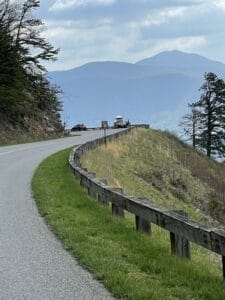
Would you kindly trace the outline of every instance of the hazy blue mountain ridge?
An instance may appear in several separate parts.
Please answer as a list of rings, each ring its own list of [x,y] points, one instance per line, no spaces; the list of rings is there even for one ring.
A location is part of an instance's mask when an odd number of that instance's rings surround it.
[[[199,96],[199,89],[203,82],[203,73],[210,71],[214,72],[220,77],[225,78],[225,65],[221,63],[210,60],[195,54],[189,54],[177,51],[163,52],[150,58],[140,61],[135,64],[120,62],[112,62],[110,61],[89,63],[77,68],[66,71],[51,72],[49,75],[53,82],[61,86],[64,93],[63,96],[65,114],[69,119],[69,126],[81,122],[91,126],[99,126],[101,120],[108,120],[111,124],[115,116],[119,114],[134,122],[147,122],[154,127],[158,127],[171,130],[175,129],[181,117],[187,109],[187,103],[196,100]]]

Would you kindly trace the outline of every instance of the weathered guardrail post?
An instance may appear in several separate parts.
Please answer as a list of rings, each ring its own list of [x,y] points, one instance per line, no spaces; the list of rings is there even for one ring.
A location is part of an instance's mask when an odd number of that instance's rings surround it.
[[[170,232],[171,249],[171,253],[176,255],[188,258],[190,258],[190,244],[188,240],[182,237],[182,235],[175,234],[172,232]],[[188,218],[188,213],[187,213],[183,211],[174,211],[177,215],[182,216],[186,221]]]
[[[135,220],[136,230],[139,231],[146,233],[150,235],[151,235],[151,222],[143,218],[144,217],[137,214],[135,214]],[[149,200],[145,198],[139,198],[144,204],[144,201],[148,201],[146,202],[149,203]]]
[[[104,190],[102,189],[103,192],[100,194],[98,194],[98,202],[103,205],[107,205],[108,207],[109,203],[109,202],[106,198],[104,194]],[[108,181],[106,179],[102,179],[100,182],[102,185],[107,186],[108,186]]]
[[[124,209],[117,205],[113,203],[112,204],[112,214],[115,215],[119,216],[120,217],[124,217]],[[122,188],[113,188],[113,191],[118,192],[122,194],[124,193]]]
[[[89,179],[94,179],[96,177],[96,173],[92,172],[89,172],[88,175],[89,183],[87,188],[88,194],[89,195],[95,198],[96,196],[96,192],[92,185],[92,181]]]
[[[84,176],[81,175],[80,178],[80,186],[83,188],[85,188],[84,181],[85,177],[84,179]]]
[[[150,222],[146,220],[141,217],[136,215],[135,218],[136,229],[137,231],[141,231],[149,234],[150,236],[151,234],[151,226]]]

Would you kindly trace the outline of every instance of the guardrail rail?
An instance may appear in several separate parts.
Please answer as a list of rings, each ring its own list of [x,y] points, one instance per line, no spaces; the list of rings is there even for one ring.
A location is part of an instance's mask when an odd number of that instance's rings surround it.
[[[218,254],[222,256],[222,261],[223,279],[225,279],[225,232],[218,229],[209,227],[188,219],[187,213],[180,211],[165,211],[152,205],[147,199],[140,199],[128,196],[123,193],[123,189],[119,188],[115,188],[108,186],[107,180],[100,180],[96,178],[96,174],[88,171],[87,169],[82,168],[80,160],[81,156],[86,152],[115,139],[130,132],[133,128],[128,128],[128,129],[88,142],[76,148],[70,153],[69,162],[76,178],[80,181],[80,185],[87,189],[89,195],[97,198],[99,203],[106,205],[112,204],[112,213],[123,218],[125,210],[135,215],[136,230],[151,234],[151,222],[170,232],[171,253],[183,257],[190,259],[191,255],[190,250],[190,242],[192,242]],[[140,125],[139,127],[148,128],[148,125]]]

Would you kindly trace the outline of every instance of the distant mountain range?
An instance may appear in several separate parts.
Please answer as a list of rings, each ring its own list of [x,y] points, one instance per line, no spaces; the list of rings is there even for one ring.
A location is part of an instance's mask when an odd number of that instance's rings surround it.
[[[199,96],[199,89],[203,82],[203,74],[210,71],[215,73],[221,78],[225,79],[225,64],[220,63],[195,54],[190,54],[177,51],[168,51],[140,61],[134,64],[121,62],[94,62],[66,71],[58,71],[49,73],[49,76],[52,81],[60,86],[63,91],[64,113],[65,117],[69,119],[69,127],[79,122],[84,123],[90,126],[99,126],[101,120],[108,120],[111,124],[116,115],[122,115],[125,119],[129,119],[131,123],[138,122],[145,122],[150,124],[150,126],[164,129],[175,130],[182,116],[187,110],[187,103],[196,100]]]

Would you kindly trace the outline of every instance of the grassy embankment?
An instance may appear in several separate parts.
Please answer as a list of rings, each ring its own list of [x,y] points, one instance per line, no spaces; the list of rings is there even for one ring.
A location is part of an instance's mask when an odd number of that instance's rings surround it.
[[[170,254],[168,233],[154,226],[151,238],[147,235],[135,232],[133,216],[128,215],[123,219],[112,217],[110,207],[100,206],[97,201],[86,194],[85,190],[80,187],[68,166],[69,149],[53,155],[42,163],[36,172],[33,181],[33,190],[40,212],[51,226],[62,241],[66,249],[70,250],[79,260],[81,264],[87,268],[111,290],[116,297],[126,299],[225,299],[225,285],[221,277],[221,269],[215,257],[205,250],[194,247],[192,251],[193,256],[191,261],[172,256]],[[115,155],[119,157],[119,152]]]
[[[155,130],[138,129],[134,132],[113,142],[108,144],[106,148],[103,146],[89,152],[83,157],[82,162],[83,166],[89,170],[97,173],[97,178],[106,178],[111,186],[119,187],[123,187],[126,194],[143,198],[148,198],[153,203],[160,207],[171,210],[178,209],[182,209],[189,213],[190,218],[206,223],[212,223],[211,216],[217,225],[216,220],[224,222],[225,206],[225,166],[209,159],[204,155],[195,151],[189,146],[170,134]]]

